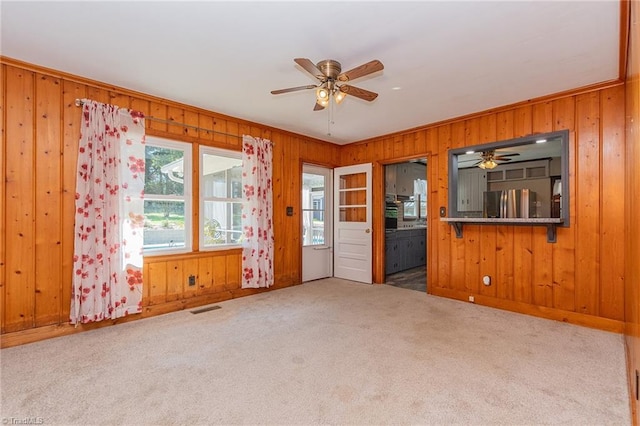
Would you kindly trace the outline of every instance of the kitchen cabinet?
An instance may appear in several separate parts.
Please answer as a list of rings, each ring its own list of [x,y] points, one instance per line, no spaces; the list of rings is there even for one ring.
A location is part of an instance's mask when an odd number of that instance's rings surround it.
[[[397,194],[396,185],[396,176],[397,164],[385,165],[385,194]]]
[[[396,194],[401,195],[410,196],[414,195],[414,181],[417,179],[426,179],[426,166],[422,164],[409,162],[407,163],[403,163],[396,165]]]
[[[419,228],[417,229],[399,230],[386,233],[386,248],[385,252],[386,256],[386,274],[391,274],[405,270],[421,266],[426,265],[426,228]]]
[[[470,168],[460,169],[458,173],[458,197],[457,208],[458,212],[482,212],[483,208],[483,194],[487,189],[487,179],[486,170],[474,167]]]

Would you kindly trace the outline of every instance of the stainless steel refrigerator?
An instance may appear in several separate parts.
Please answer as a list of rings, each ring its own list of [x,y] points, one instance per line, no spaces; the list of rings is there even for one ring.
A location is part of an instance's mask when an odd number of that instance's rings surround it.
[[[483,194],[483,217],[488,218],[533,218],[537,217],[536,204],[536,193],[527,189],[508,189],[510,190],[492,191],[485,191]]]

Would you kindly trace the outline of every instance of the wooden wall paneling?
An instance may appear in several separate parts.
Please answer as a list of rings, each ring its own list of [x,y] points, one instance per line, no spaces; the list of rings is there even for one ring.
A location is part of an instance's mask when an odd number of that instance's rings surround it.
[[[200,249],[199,245],[200,243],[200,156],[200,145],[197,143],[192,143],[191,150],[192,148],[192,174],[191,197],[191,219],[192,217],[191,225],[192,251],[197,253]]]
[[[109,104],[111,100],[109,95],[109,91],[95,86],[87,86],[87,99],[95,101],[106,104]]]
[[[213,260],[211,255],[205,257],[201,257],[197,259],[198,266],[197,283],[197,295],[201,295],[213,293],[214,289]]]
[[[167,119],[171,122],[180,123],[184,123],[184,109],[178,107],[170,106],[167,109]],[[167,132],[172,135],[186,135],[188,129],[185,127],[178,124],[170,124],[170,122],[167,126]]]
[[[189,298],[194,297],[198,294],[199,276],[199,267],[198,258],[191,257],[183,260],[182,264],[183,266],[182,270],[183,276],[182,275],[183,291],[182,298]],[[195,279],[195,286],[189,286],[189,277],[194,275]]]
[[[625,232],[624,217],[625,191],[621,191],[621,183],[625,181],[625,155],[624,124],[625,120],[624,87],[620,86],[602,91],[601,104],[601,121],[602,127],[601,156],[602,172],[600,184],[600,260],[600,288],[599,311],[600,315],[610,319],[624,320],[624,273],[625,255],[619,251],[620,241],[624,239]]]
[[[214,292],[219,292],[229,290],[231,289],[227,287],[227,276],[226,267],[227,269],[226,256],[224,255],[214,255],[211,259],[212,276],[213,286]]]
[[[478,294],[480,289],[480,240],[482,225],[465,225],[463,234],[464,244],[465,289],[473,294]],[[470,119],[465,121],[465,138],[464,146],[472,146],[480,143],[480,118]]]
[[[476,279],[480,295],[495,297],[496,291],[495,282],[491,285],[487,286],[482,283],[482,277],[488,275],[493,280],[495,280],[497,271],[496,255],[497,235],[497,226],[484,225],[479,227],[479,234],[478,236],[480,249],[479,258],[479,275]],[[497,140],[497,118],[496,114],[489,114],[479,117],[478,139],[479,143],[489,143]]]
[[[576,225],[579,242],[576,247],[576,274],[575,278],[576,286],[575,290],[576,308],[578,312],[594,315],[599,315],[599,267],[598,262],[599,258],[600,188],[600,92],[579,95],[576,99],[577,135],[579,142],[577,146],[577,172],[579,179],[577,186],[576,202],[579,213]]]
[[[404,151],[403,140],[402,136],[398,135],[394,135],[396,136],[393,136],[393,158],[400,158],[404,156]]]
[[[496,241],[496,279],[494,284],[496,287],[496,295],[499,299],[514,300],[515,296],[515,282],[513,257],[514,249],[514,227],[508,226],[499,226],[497,230]]]
[[[286,257],[284,278],[287,284],[301,283],[301,255],[302,251],[301,242],[301,224],[302,218],[300,210],[301,206],[301,189],[302,164],[299,160],[299,143],[294,143],[286,151],[289,160],[285,162],[284,172],[284,176],[286,184],[284,188],[285,198],[285,206],[294,206],[294,216],[286,216],[286,210],[281,207],[281,212],[284,216],[285,224],[285,232],[284,244],[290,244],[283,252]]]
[[[522,302],[531,303],[532,297],[532,247],[531,239],[532,227],[528,226],[516,226],[513,230],[513,257],[514,289],[514,300]],[[534,132],[532,119],[533,113],[531,105],[526,105],[515,109],[514,114],[514,124],[513,128],[515,137],[519,137],[529,135]]]
[[[68,322],[70,315],[70,309],[73,271],[73,259],[75,234],[74,230],[75,216],[75,201],[78,149],[81,132],[82,108],[75,105],[75,100],[87,98],[87,86],[65,80],[62,82],[63,88],[63,128],[62,197],[62,252],[61,279],[60,283],[61,289],[61,307],[60,322]]]
[[[35,99],[36,103],[35,124],[36,128],[35,151],[35,217],[35,327],[58,323],[60,319],[61,304],[62,246],[62,184],[61,180],[62,170],[61,121],[62,89],[59,79],[36,73]]]
[[[274,207],[273,216],[274,235],[283,236],[287,235],[287,223],[290,218],[286,216],[286,208],[288,200],[285,192],[287,188],[285,170],[286,165],[285,154],[286,150],[290,144],[289,137],[278,134],[274,139],[275,145],[273,149],[273,203]],[[286,272],[287,252],[291,250],[290,242],[286,241],[286,238],[276,238],[274,244],[274,273],[278,276],[283,276]],[[300,204],[294,206],[294,213],[300,209]]]
[[[241,286],[241,253],[229,254],[225,256],[226,264],[226,287],[228,290],[239,289]]]
[[[109,98],[109,104],[117,106],[121,108],[130,109],[130,105],[131,101],[130,97],[124,94],[119,93],[111,91],[108,92]]]
[[[151,115],[151,106],[149,101],[145,99],[135,98],[130,98],[130,109],[136,111],[140,112],[146,117]],[[145,127],[148,127],[148,125],[145,121]]]
[[[166,260],[166,274],[167,278],[166,295],[166,300],[167,302],[181,299],[186,285],[184,281],[183,264],[183,260]]]
[[[381,142],[382,148],[382,154],[380,158],[382,160],[388,160],[393,158],[394,146],[393,142],[393,138],[383,138]],[[345,148],[341,148],[342,151]]]
[[[514,116],[514,126],[513,124],[514,133],[513,137],[515,138],[529,135],[533,133],[532,122],[532,105],[526,105],[514,109],[513,118]]]
[[[227,132],[227,121],[218,117],[214,117],[213,124],[213,130],[218,133],[213,133],[213,139],[214,141],[225,145],[232,144],[228,137],[220,133],[228,133]]]
[[[167,302],[168,287],[167,262],[161,261],[153,261],[145,260],[145,264],[148,264],[148,274],[143,277],[144,287],[148,287],[149,297],[149,305],[161,304]]]
[[[439,180],[437,163],[438,149],[437,151],[438,133],[437,128],[432,128],[423,131],[418,143],[421,151],[427,153],[426,160],[427,200],[427,206],[425,255],[427,275],[426,280],[428,293],[433,283],[437,282],[439,254],[437,249],[438,245],[439,208],[438,197],[438,184]]]
[[[492,284],[495,288],[496,297],[500,299],[514,300],[514,277],[513,253],[514,249],[514,227],[510,226],[498,226],[496,232],[496,274],[495,279]],[[509,110],[496,113],[496,140],[500,141],[514,138],[515,114],[513,110]]]
[[[190,110],[184,110],[183,117],[183,123],[193,127],[184,127],[184,135],[193,138],[198,138],[200,133],[195,127],[199,127],[199,114]],[[197,156],[193,156],[193,160],[195,164]]]
[[[5,209],[6,207],[5,172],[6,144],[5,121],[5,95],[6,91],[5,76],[5,70],[6,66],[0,63],[0,235],[3,236],[0,241],[0,333],[5,333],[5,305],[7,301],[5,297],[6,283],[6,250],[5,246],[6,242]]]
[[[150,305],[150,296],[149,273],[149,263],[143,261],[142,274],[143,279],[142,294],[142,306],[145,307]]]
[[[437,191],[437,203],[436,208],[444,207],[446,211],[446,216],[450,215],[448,208],[448,152],[451,142],[451,125],[445,125],[437,128],[437,135],[439,143],[439,149],[438,154],[431,157],[431,161],[432,167],[437,168],[437,181],[429,186],[435,191]],[[452,289],[452,271],[451,260],[453,256],[451,249],[453,240],[456,236],[452,234],[450,224],[438,220],[435,227],[432,227],[428,235],[430,239],[437,239],[437,249],[439,261],[437,267],[437,281],[430,281],[436,286]],[[428,276],[431,272],[432,271],[428,271]]]
[[[554,131],[569,129],[569,157],[568,166],[569,170],[570,220],[570,227],[557,227],[557,242],[552,245],[553,261],[553,304],[554,308],[570,311],[574,311],[575,307],[575,257],[576,221],[576,189],[577,185],[576,162],[575,105],[575,97],[568,97],[553,101],[553,119]]]
[[[403,156],[407,157],[408,156],[412,156],[417,153],[416,144],[416,139],[417,133],[414,132],[402,135]],[[362,158],[359,162],[363,162]]]
[[[372,169],[372,213],[372,256],[373,262],[372,279],[373,283],[385,283],[385,221],[384,217],[385,203],[385,182],[384,166],[374,161]],[[372,150],[380,145],[380,143],[373,143],[370,145]]]
[[[150,103],[150,114],[151,116],[160,120],[168,120],[168,106],[164,104],[152,101]],[[145,122],[147,129],[156,130],[162,132],[167,132],[168,128],[168,124],[166,123],[153,120],[148,120]]]
[[[34,327],[34,307],[35,303],[34,250],[34,210],[35,206],[34,193],[34,126],[34,73],[13,67],[6,67],[6,97],[7,101],[6,122],[6,238],[8,273],[6,279],[5,331],[10,332]]]
[[[532,127],[534,133],[547,133],[553,131],[553,103],[550,101],[533,105],[532,106]]]
[[[415,137],[414,144],[416,152],[416,153],[421,154],[425,153],[428,151],[427,146],[427,130],[423,130],[415,133]]]
[[[533,251],[532,244],[532,227],[528,226],[519,226],[514,228],[513,257],[514,289],[514,300],[519,302],[532,303],[532,298]]]
[[[549,307],[553,307],[553,286],[552,282],[553,268],[553,257],[552,244],[547,243],[546,227],[532,227],[531,232],[532,264],[532,303],[536,305]],[[547,133],[553,131],[553,102],[544,102],[532,106],[532,125],[534,133]],[[538,200],[543,202],[547,202],[550,200]]]
[[[626,118],[625,193],[625,332],[625,338],[627,353],[627,368],[632,414],[632,422],[635,426],[640,424],[640,411],[637,400],[633,397],[636,391],[635,387],[636,375],[640,367],[640,262],[636,261],[640,258],[640,222],[636,214],[640,209],[640,199],[637,195],[637,190],[640,186],[640,32],[640,4],[636,2],[630,2],[629,54],[625,95]]]
[[[202,129],[206,129],[213,130],[214,126],[214,119],[210,114],[198,113],[198,126]],[[212,141],[214,137],[214,133],[210,131],[203,130],[199,130],[198,137],[201,141],[203,143],[208,145],[207,141]]]
[[[227,123],[227,133],[238,136],[239,137],[232,137],[228,138],[227,142],[230,148],[234,148],[241,151],[242,143],[242,135],[239,130],[239,126],[237,122],[229,120]]]
[[[449,232],[451,245],[450,250],[451,255],[450,274],[450,278],[451,288],[457,290],[467,290],[465,286],[465,239],[456,237],[454,231]],[[462,146],[465,142],[465,122],[462,121],[451,124],[451,148],[456,148]],[[463,236],[468,237],[468,229],[465,225]]]

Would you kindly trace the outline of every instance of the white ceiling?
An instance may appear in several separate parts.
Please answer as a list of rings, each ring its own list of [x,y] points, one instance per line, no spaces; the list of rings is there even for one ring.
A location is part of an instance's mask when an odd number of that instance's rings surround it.
[[[524,1],[322,2],[212,2],[110,2],[20,2],[0,1],[1,25],[0,54],[9,57],[225,114],[341,144],[357,141],[525,100],[618,78],[620,1],[616,0],[596,1]],[[371,104],[351,96],[335,108],[330,132],[328,110],[313,112],[314,92],[310,90],[271,96],[270,90],[312,84],[316,81],[292,61],[297,57],[307,57],[315,63],[323,59],[336,59],[345,71],[376,58],[384,64],[385,70],[349,83],[380,94]]]

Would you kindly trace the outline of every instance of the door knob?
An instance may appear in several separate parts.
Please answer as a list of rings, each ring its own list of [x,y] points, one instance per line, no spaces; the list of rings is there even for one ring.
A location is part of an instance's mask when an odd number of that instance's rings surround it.
[[[371,232],[369,228],[368,227],[365,231],[366,233],[370,233]]]

